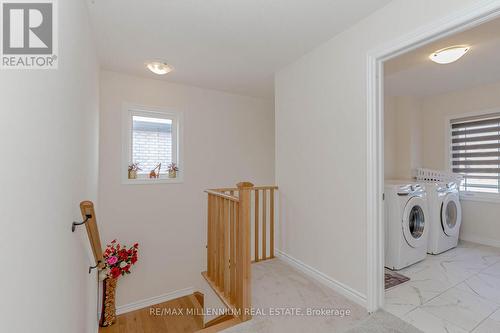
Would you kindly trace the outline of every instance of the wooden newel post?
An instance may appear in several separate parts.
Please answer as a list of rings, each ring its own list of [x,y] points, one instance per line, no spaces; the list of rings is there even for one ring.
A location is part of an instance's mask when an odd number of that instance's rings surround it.
[[[241,293],[241,303],[239,307],[241,310],[241,320],[243,321],[250,320],[252,316],[250,312],[251,308],[251,244],[250,246],[251,236],[250,222],[251,214],[250,210],[251,202],[251,191],[254,186],[251,182],[242,182],[237,184],[239,191],[239,195],[240,205],[239,214],[240,232],[238,236],[241,256],[242,260],[240,260],[237,266],[242,275],[243,279]]]

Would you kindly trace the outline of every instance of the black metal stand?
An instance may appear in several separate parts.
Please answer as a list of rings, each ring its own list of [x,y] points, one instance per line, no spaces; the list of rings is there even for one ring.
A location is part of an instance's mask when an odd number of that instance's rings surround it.
[[[87,213],[86,218],[83,222],[73,222],[72,225],[72,232],[75,232],[77,226],[85,224],[91,217],[92,219],[92,215],[88,214]]]
[[[89,274],[91,274],[92,270],[93,270],[99,267],[99,266],[101,262],[102,261],[98,261],[96,266],[89,266]]]

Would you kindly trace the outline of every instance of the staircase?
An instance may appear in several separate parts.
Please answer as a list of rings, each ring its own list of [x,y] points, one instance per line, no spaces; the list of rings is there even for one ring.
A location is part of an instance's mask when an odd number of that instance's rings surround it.
[[[186,332],[207,333],[218,332],[252,319],[251,312],[252,305],[251,292],[251,264],[274,258],[275,254],[274,244],[275,234],[275,198],[278,186],[264,186],[256,187],[248,182],[241,182],[234,188],[223,188],[206,190],[208,203],[207,220],[207,271],[201,273],[203,277],[226,308],[226,313],[205,322],[203,316],[206,304],[204,295],[199,292],[164,303],[127,313],[119,316],[116,324],[106,328],[100,328],[99,333],[126,333],[147,331],[156,332]],[[166,309],[178,309],[191,310],[180,316],[155,316],[150,313],[153,308]],[[98,234],[91,228],[92,237],[88,238],[98,240]],[[97,262],[103,255],[95,251]],[[82,207],[82,214],[86,213]],[[100,245],[94,248],[100,249]]]

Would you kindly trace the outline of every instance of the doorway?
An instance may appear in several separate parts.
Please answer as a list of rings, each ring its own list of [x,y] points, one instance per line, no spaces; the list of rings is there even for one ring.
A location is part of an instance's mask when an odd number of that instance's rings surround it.
[[[389,45],[382,49],[375,50],[368,55],[367,64],[367,104],[367,138],[368,142],[367,155],[367,202],[368,206],[367,219],[367,266],[368,277],[367,286],[367,304],[369,312],[373,312],[383,307],[384,303],[384,259],[385,255],[384,248],[385,241],[384,220],[384,75],[384,63],[396,57],[451,35],[471,29],[496,18],[500,17],[500,4],[496,3],[481,7],[473,11],[467,11],[428,26],[416,33],[410,35]]]

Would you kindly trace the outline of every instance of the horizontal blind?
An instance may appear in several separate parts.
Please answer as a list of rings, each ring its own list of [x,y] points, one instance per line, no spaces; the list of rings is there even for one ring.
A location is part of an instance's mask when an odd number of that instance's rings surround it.
[[[133,116],[132,143],[132,159],[134,163],[138,163],[141,169],[140,174],[147,174],[161,163],[161,174],[166,173],[167,167],[172,161],[172,120],[148,117]]]
[[[476,192],[499,193],[500,183],[500,114],[493,114],[485,116],[465,118],[452,120],[450,123],[451,129],[451,162],[453,172],[458,173],[464,176],[464,181],[462,185],[462,190]]]

